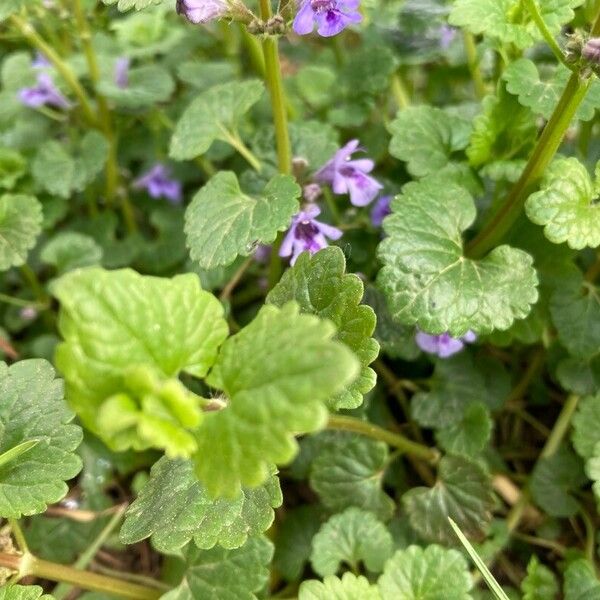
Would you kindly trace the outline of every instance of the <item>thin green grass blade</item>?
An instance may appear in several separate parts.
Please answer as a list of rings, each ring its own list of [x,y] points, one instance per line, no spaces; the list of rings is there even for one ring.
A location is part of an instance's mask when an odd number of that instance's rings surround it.
[[[38,444],[40,440],[30,440],[22,443],[1,454],[0,457],[0,467],[1,467],[16,459],[18,457],[30,450]]]

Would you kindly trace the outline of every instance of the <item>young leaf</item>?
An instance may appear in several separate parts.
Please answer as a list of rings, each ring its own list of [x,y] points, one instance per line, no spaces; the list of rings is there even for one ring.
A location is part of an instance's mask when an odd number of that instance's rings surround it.
[[[263,84],[257,80],[250,80],[242,82],[232,82],[213,87],[196,98],[185,110],[177,123],[171,142],[169,154],[173,159],[179,160],[192,159],[207,152],[210,147],[215,140],[230,142],[239,120],[260,98],[265,90]]]
[[[20,361],[10,367],[0,362],[0,456],[29,443],[28,451],[14,452],[0,470],[0,516],[6,518],[19,518],[23,515],[33,515],[44,511],[47,505],[61,500],[69,489],[65,483],[81,470],[81,461],[74,452],[82,438],[81,428],[72,424],[73,414],[67,409],[64,399],[62,380],[55,379],[55,371],[46,360],[36,359]]]
[[[43,593],[43,589],[39,586],[29,585],[31,586],[15,585],[5,585],[0,588],[0,600],[53,600],[53,596],[49,595]]]
[[[315,580],[307,580],[302,583],[299,590],[298,600],[381,600],[381,596],[377,587],[369,583],[369,580],[362,576],[358,576],[348,572],[340,578],[333,576],[326,576],[322,582]]]
[[[441,109],[428,106],[417,106],[401,110],[390,125],[390,130],[392,137],[390,144],[390,153],[395,157],[407,162],[408,171],[415,177],[421,177],[438,171],[447,165],[452,159],[453,154],[467,147],[471,130],[471,124],[467,121],[449,114]]]
[[[178,587],[162,596],[161,600],[194,600],[202,598],[204,600],[258,600],[256,593],[268,582],[269,574],[268,566],[273,554],[273,546],[269,540],[262,536],[250,537],[244,546],[232,550],[216,547],[210,550],[200,550],[192,544],[188,545],[182,554],[186,564],[185,575]]]
[[[267,297],[267,302],[280,306],[291,300],[298,302],[302,312],[313,314],[333,322],[336,326],[338,331],[336,339],[347,345],[359,358],[362,368],[360,377],[350,386],[340,394],[328,401],[328,406],[333,410],[355,408],[362,404],[363,396],[374,387],[376,380],[375,372],[368,366],[377,356],[379,348],[377,343],[372,337],[375,328],[376,316],[371,308],[361,303],[364,287],[360,278],[353,274],[345,274],[346,261],[342,250],[337,247],[329,247],[322,250],[311,257],[309,253],[303,253],[294,266],[286,271],[279,282]]]
[[[208,379],[211,386],[223,390],[230,403],[224,410],[207,413],[202,425],[197,431],[198,451],[195,456],[196,472],[211,496],[221,495],[236,496],[242,486],[255,487],[265,481],[272,464],[287,464],[298,453],[294,435],[318,430],[324,426],[327,414],[324,402],[354,380],[359,370],[358,361],[346,346],[332,339],[335,334],[334,325],[311,315],[300,314],[297,304],[289,303],[280,309],[270,305],[264,306],[253,321],[224,344]]]
[[[445,451],[453,454],[476,458],[485,447],[491,436],[493,425],[489,410],[483,403],[474,403],[466,408],[461,421],[445,428],[439,429],[436,433],[436,440]]]
[[[349,508],[344,512],[333,516],[323,525],[313,539],[313,547],[311,557],[311,563],[314,571],[322,577],[330,575],[335,575],[344,563],[356,571],[361,561],[369,571],[376,573],[381,572],[385,563],[392,554],[393,546],[391,534],[379,520],[371,513],[355,508]]]
[[[410,520],[411,525],[424,539],[446,544],[455,542],[455,535],[448,521],[449,517],[454,520],[465,534],[471,536],[479,536],[490,521],[494,498],[489,475],[476,463],[464,457],[446,456],[439,462],[438,473],[438,481],[433,488],[417,487],[411,489],[403,495],[402,502]]]
[[[249,536],[259,535],[270,527],[274,519],[274,509],[282,504],[282,497],[277,477],[273,475],[261,486],[251,490],[243,489],[241,494],[234,500],[209,498],[203,486],[195,477],[191,460],[170,460],[163,456],[151,469],[150,478],[128,510],[120,534],[121,542],[131,544],[152,536],[152,544],[159,552],[173,553],[193,539],[196,546],[202,549],[210,549],[217,544],[227,549],[237,548],[245,544]]]
[[[551,516],[567,518],[577,514],[579,503],[570,492],[575,491],[587,481],[581,460],[568,447],[562,446],[556,453],[549,457],[543,458],[538,461],[532,473],[530,487],[534,502]]]
[[[262,193],[257,196],[248,195],[241,190],[236,176],[233,172],[221,171],[210,179],[206,185],[195,195],[185,214],[185,232],[192,259],[198,262],[202,269],[211,269],[230,264],[238,255],[247,256],[252,253],[258,243],[268,244],[274,241],[278,232],[287,229],[293,216],[298,210],[298,200],[300,189],[291,176],[277,175],[267,183]]]
[[[471,600],[469,592],[473,585],[466,561],[458,551],[449,549],[433,544],[423,548],[413,545],[404,550],[397,551],[391,559],[386,563],[384,571],[378,582],[383,600],[396,600],[400,598],[404,600]]]
[[[531,256],[523,251],[504,245],[497,247],[481,260],[469,259],[463,255],[462,232],[470,226],[475,218],[475,206],[469,193],[463,188],[435,176],[420,181],[407,184],[400,195],[392,203],[393,214],[385,219],[384,228],[388,236],[379,245],[379,255],[384,265],[378,276],[378,284],[387,296],[391,312],[398,321],[407,324],[415,324],[422,330],[433,333],[448,332],[458,338],[471,329],[479,334],[510,327],[514,320],[526,317],[538,297],[536,286],[538,282]]]
[[[521,584],[521,590],[523,593],[523,600],[555,600],[559,590],[556,579],[552,571],[547,567],[540,563],[537,557],[534,554],[531,558],[527,567],[527,575]]]
[[[318,454],[312,463],[310,474],[310,485],[318,494],[324,506],[335,512],[354,506],[373,513],[381,520],[386,521],[390,519],[395,509],[394,501],[382,490],[382,482],[388,459],[387,445],[361,436],[349,435],[340,439],[339,443],[328,446]]]
[[[44,245],[40,253],[40,257],[42,261],[55,267],[60,274],[78,268],[100,264],[103,253],[102,248],[98,245],[94,239],[89,236],[75,232],[69,231],[58,234]]]
[[[590,563],[583,559],[577,559],[570,563],[565,573],[564,590],[564,600],[600,600],[600,583],[595,574],[594,569]]]
[[[4,271],[13,266],[19,266],[25,263],[28,252],[34,245],[41,230],[42,218],[42,207],[35,197],[30,196],[5,194],[0,197],[0,271]]]
[[[532,222],[544,226],[544,235],[554,243],[566,242],[571,248],[579,250],[588,247],[596,247],[600,245],[600,208],[594,203],[600,191],[600,161],[596,167],[595,182],[591,178],[586,167],[575,157],[557,159],[546,170],[540,186],[541,190],[528,197],[525,207],[527,215]]]
[[[108,271],[98,268],[88,268],[71,272],[54,282],[51,290],[61,303],[59,328],[64,340],[57,348],[56,363],[66,379],[68,400],[86,426],[110,443],[114,432],[103,432],[98,425],[99,408],[112,396],[127,391],[125,379],[129,368],[143,367],[166,379],[175,378],[183,371],[197,377],[204,376],[215,360],[218,348],[228,334],[221,304],[210,294],[201,290],[197,276],[193,274],[180,275],[170,279],[142,276],[129,269]],[[121,421],[118,416],[112,423],[117,426]]]

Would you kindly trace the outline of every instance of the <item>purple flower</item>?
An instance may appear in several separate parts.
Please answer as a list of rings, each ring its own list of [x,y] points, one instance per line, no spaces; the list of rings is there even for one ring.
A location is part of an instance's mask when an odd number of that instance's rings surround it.
[[[54,106],[58,108],[69,109],[71,104],[56,87],[50,75],[46,72],[42,72],[37,75],[37,85],[29,88],[23,88],[19,91],[18,96],[23,105],[33,108],[36,108],[47,105]]]
[[[464,344],[476,341],[476,336],[472,331],[468,331],[465,335],[458,339],[450,336],[448,332],[440,335],[431,335],[418,330],[415,337],[415,340],[420,349],[425,352],[439,356],[441,358],[447,358],[459,352],[464,348]]]
[[[177,14],[183,15],[191,22],[195,24],[206,23],[224,16],[229,12],[229,8],[228,3],[224,0],[177,0],[176,8]]]
[[[164,198],[175,204],[180,203],[182,199],[182,191],[180,182],[170,178],[171,172],[164,164],[157,164],[139,178],[133,182],[134,189],[145,189],[151,197],[155,199]]]
[[[302,252],[307,251],[312,254],[323,248],[328,246],[326,238],[333,240],[338,240],[342,235],[342,231],[332,226],[320,222],[315,219],[321,212],[317,205],[308,205],[293,218],[291,225],[284,239],[279,252],[280,257],[286,257],[291,256],[290,264],[294,265],[298,257]]]
[[[444,50],[448,48],[456,36],[457,30],[453,27],[444,23],[440,28],[439,35],[440,33],[440,47]]]
[[[114,80],[116,85],[120,88],[124,89],[128,87],[129,83],[129,75],[130,59],[127,57],[118,57],[115,63],[114,70]]]
[[[391,210],[390,203],[391,205],[392,196],[386,195],[388,196],[381,196],[375,203],[371,211],[371,221],[373,226],[377,227],[381,226],[385,217],[391,214]]]
[[[358,140],[353,140],[336,152],[332,159],[325,164],[314,176],[317,181],[331,184],[334,193],[339,194],[349,193],[351,203],[355,206],[365,206],[372,202],[383,186],[368,174],[374,169],[374,162],[367,158],[351,160],[351,155],[360,149]]]
[[[32,60],[31,65],[34,69],[42,69],[51,66],[51,63],[43,53],[38,51],[35,55],[34,59]]]
[[[330,37],[338,34],[346,27],[353,23],[358,23],[362,21],[362,16],[358,10],[361,0],[301,0],[300,8],[293,22],[293,30],[300,35],[311,34],[316,24],[318,34],[324,37]]]

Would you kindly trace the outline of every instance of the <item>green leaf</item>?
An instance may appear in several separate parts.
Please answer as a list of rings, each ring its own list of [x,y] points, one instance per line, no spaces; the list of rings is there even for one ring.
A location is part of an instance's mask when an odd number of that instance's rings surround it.
[[[0,188],[11,190],[13,189],[16,183],[27,171],[27,163],[24,157],[18,152],[10,148],[1,147],[0,150]]]
[[[302,312],[313,314],[333,322],[338,331],[336,339],[344,343],[354,352],[361,362],[362,369],[360,377],[350,386],[340,394],[328,401],[328,405],[332,410],[356,408],[362,404],[363,396],[375,386],[376,374],[368,365],[377,357],[379,346],[372,336],[375,328],[376,318],[373,310],[368,306],[360,304],[365,286],[357,275],[345,273],[346,263],[343,251],[337,247],[328,247],[312,256],[308,253],[302,253],[294,266],[286,271],[280,281],[267,296],[267,302],[280,306],[294,299],[300,306]]]
[[[384,572],[378,582],[383,600],[454,600],[471,600],[469,592],[473,585],[466,561],[458,551],[450,549],[446,549],[434,544],[423,548],[413,545],[404,550],[397,551],[391,559],[386,563]]]
[[[600,582],[595,575],[594,568],[589,562],[583,559],[577,559],[570,563],[565,573],[564,592],[564,600],[600,600]]]
[[[537,463],[532,473],[530,486],[533,499],[537,505],[551,516],[566,518],[576,515],[580,505],[571,492],[578,490],[587,480],[583,470],[583,466],[579,457],[563,445],[556,453],[549,457],[541,458]]]
[[[209,498],[204,487],[195,477],[191,460],[169,460],[163,456],[152,468],[149,480],[127,512],[120,534],[121,541],[125,544],[133,544],[151,536],[153,545],[161,553],[172,553],[181,548],[191,540],[201,549],[210,549],[217,544],[228,549],[237,548],[245,544],[249,536],[259,535],[270,527],[274,519],[274,509],[282,504],[282,498],[277,477],[273,475],[260,487],[250,490],[243,489],[241,494],[234,500]]]
[[[354,506],[373,513],[380,519],[385,521],[390,519],[395,509],[395,503],[382,489],[383,479],[389,458],[387,445],[361,436],[349,435],[340,439],[338,443],[326,447],[318,453],[312,464],[310,474],[310,485],[318,494],[324,506],[335,512]]]
[[[439,463],[437,481],[433,488],[417,487],[411,489],[403,495],[402,502],[410,520],[411,525],[424,539],[441,543],[454,543],[455,535],[448,521],[449,517],[454,520],[465,534],[472,537],[480,536],[490,521],[494,498],[489,475],[476,463],[464,457],[452,456],[444,456]]]
[[[120,11],[125,11],[134,8],[137,10],[141,10],[153,6],[166,3],[168,0],[102,0],[105,4],[110,5],[116,5]]]
[[[551,77],[542,79],[535,63],[529,59],[521,58],[508,65],[503,74],[507,89],[512,94],[517,96],[520,104],[529,108],[535,113],[542,115],[545,119],[549,119],[557,105],[558,101],[564,90],[571,73],[566,67],[559,65],[556,69],[551,71]],[[590,89],[577,110],[576,119],[584,121],[589,121],[594,117],[596,109],[600,106],[600,83],[595,80],[591,83]]]
[[[175,83],[168,71],[157,65],[146,65],[135,68],[131,68],[128,72],[128,83],[127,87],[121,87],[116,83],[112,72],[99,82],[98,87],[99,92],[118,107],[129,109],[140,109],[150,107],[162,102],[169,100],[175,88]]]
[[[493,423],[488,408],[480,403],[474,403],[466,408],[461,421],[436,432],[436,439],[438,443],[445,451],[453,454],[476,458],[482,451],[490,439],[492,431]]]
[[[201,290],[197,276],[193,274],[180,275],[170,279],[142,276],[129,269],[108,271],[98,268],[88,268],[70,272],[53,283],[52,292],[61,303],[59,329],[65,341],[57,346],[56,363],[64,375],[67,385],[67,398],[86,426],[109,443],[115,431],[101,431],[98,422],[99,409],[110,397],[128,391],[126,376],[131,368],[144,367],[151,370],[160,378],[175,378],[182,372],[203,378],[215,360],[219,346],[228,334],[221,304],[210,294]],[[118,417],[113,426],[122,425]]]
[[[274,563],[275,569],[288,581],[295,581],[301,578],[305,567],[309,560],[312,547],[312,539],[319,529],[322,522],[321,516],[323,511],[315,505],[302,505],[290,510],[286,510],[283,522],[279,524],[276,531]]]
[[[596,499],[598,508],[600,505],[600,441],[595,445],[593,453],[589,460],[586,462],[585,469],[586,475],[593,481],[592,490]]]
[[[223,390],[228,400],[227,408],[207,413],[202,426],[197,432],[196,472],[211,496],[221,495],[236,496],[242,486],[255,487],[265,480],[272,464],[287,464],[296,456],[298,447],[293,435],[319,430],[325,425],[327,414],[324,402],[355,379],[360,365],[350,350],[341,343],[332,340],[336,330],[332,324],[311,315],[300,314],[297,304],[289,303],[280,309],[270,305],[264,306],[253,321],[224,344],[208,380],[211,386]]]
[[[523,600],[554,600],[559,592],[557,581],[553,573],[550,569],[539,562],[537,556],[533,555],[530,560],[527,567],[527,575],[521,583],[521,590],[523,594]]]
[[[260,98],[264,91],[263,83],[255,79],[242,82],[232,82],[213,87],[196,98],[185,110],[177,123],[171,142],[169,154],[173,159],[179,160],[192,159],[207,152],[210,147],[215,140],[230,142],[232,134],[236,131],[238,121]]]
[[[4,271],[13,266],[23,265],[27,259],[28,251],[34,247],[37,237],[41,231],[42,217],[42,207],[35,197],[30,196],[5,194],[0,197],[0,271]]]
[[[323,582],[315,580],[308,580],[303,582],[300,587],[298,600],[381,600],[381,596],[377,587],[369,583],[369,580],[362,576],[358,576],[348,572],[343,574],[341,579],[334,576],[329,576],[325,577]]]
[[[600,190],[600,161],[596,167],[595,182],[591,178],[586,167],[575,157],[557,159],[547,168],[542,179],[539,191],[528,197],[525,207],[527,215],[531,221],[544,227],[544,235],[555,244],[566,242],[571,248],[580,250],[586,247],[596,247],[600,245],[600,208],[595,202]]]
[[[594,449],[600,441],[600,395],[584,397],[579,403],[577,411],[572,420],[573,429],[572,436],[572,441],[576,451],[584,460],[588,460],[594,456]]]
[[[313,547],[311,557],[311,563],[314,571],[322,577],[333,575],[341,568],[343,563],[351,567],[355,571],[359,569],[358,565],[362,562],[368,570],[374,573],[381,572],[385,563],[391,556],[393,549],[392,536],[383,524],[371,513],[352,507],[330,518],[320,529],[313,539]]]
[[[273,555],[273,546],[269,540],[261,536],[249,538],[245,545],[236,549],[227,549],[216,547],[210,550],[201,550],[190,544],[184,551],[183,556],[186,563],[185,576],[177,588],[161,596],[161,600],[253,600],[257,600],[256,592],[262,589],[268,581],[269,575],[268,565]]]
[[[10,367],[0,362],[0,456],[25,443],[38,442],[25,452],[12,456],[11,460],[0,466],[0,516],[6,518],[19,518],[23,515],[33,515],[44,511],[47,505],[61,500],[69,490],[65,483],[81,470],[81,461],[74,452],[82,438],[81,428],[72,424],[73,414],[68,410],[64,401],[62,380],[55,379],[55,371],[49,363],[41,359],[19,361]]]
[[[519,0],[455,0],[449,19],[451,25],[464,28],[476,35],[483,34],[503,44],[513,44],[522,49],[526,48],[541,38],[540,34],[527,9]],[[546,0],[538,3],[541,15],[551,33],[558,34],[562,25],[571,21],[575,15],[573,9],[582,4],[584,0]]]
[[[392,137],[389,150],[393,156],[408,163],[407,167],[409,172],[415,177],[421,177],[438,171],[444,167],[453,159],[453,155],[467,147],[471,130],[471,124],[467,121],[448,113],[441,109],[429,106],[416,106],[401,110],[389,127]]]
[[[195,195],[185,214],[185,232],[191,257],[204,269],[212,269],[219,266],[225,266],[234,261],[238,255],[247,256],[252,253],[258,243],[268,244],[274,241],[278,232],[287,229],[293,216],[298,210],[298,199],[301,190],[290,175],[277,175],[268,182],[262,193],[258,196],[247,195],[241,190],[236,176],[233,172],[221,171],[210,179],[206,185]]]
[[[585,281],[581,273],[575,277],[564,278],[561,284],[552,295],[550,301],[550,311],[553,322],[557,330],[559,340],[572,355],[579,358],[590,358],[597,354],[600,347],[600,294],[598,290],[592,283]]]
[[[462,232],[474,222],[476,212],[472,198],[466,190],[441,178],[431,177],[421,181],[407,184],[392,203],[393,214],[385,219],[384,228],[388,236],[379,245],[379,255],[384,265],[378,276],[379,287],[386,293],[391,312],[399,322],[410,325],[415,324],[424,331],[437,334],[447,331],[456,338],[471,330],[479,334],[487,333],[495,329],[508,329],[515,320],[526,317],[538,297],[536,286],[538,281],[530,255],[521,250],[504,245],[497,247],[481,260],[466,258],[463,253]]]
[[[74,232],[69,231],[59,233],[44,245],[40,253],[40,257],[42,261],[55,267],[60,274],[78,268],[100,264],[103,255],[102,248],[89,236]]]
[[[54,596],[43,594],[43,589],[39,586],[28,586],[18,585],[5,585],[0,588],[0,600],[53,600]]]

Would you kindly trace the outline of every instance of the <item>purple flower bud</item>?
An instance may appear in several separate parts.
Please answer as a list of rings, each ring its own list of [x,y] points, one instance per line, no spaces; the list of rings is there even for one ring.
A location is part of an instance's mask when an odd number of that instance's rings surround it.
[[[320,185],[316,183],[311,183],[303,186],[303,196],[306,202],[313,203],[317,201],[322,194],[322,189]]]
[[[600,64],[600,38],[590,38],[587,42],[583,48],[582,52],[582,56],[587,60],[595,63]]]
[[[439,41],[441,49],[447,49],[455,38],[456,37],[457,29],[446,24],[443,24],[440,28],[440,34]]]
[[[114,70],[114,80],[116,85],[120,88],[124,89],[128,87],[129,83],[129,75],[130,59],[127,57],[118,57],[115,63]]]
[[[468,331],[465,335],[458,339],[451,337],[447,332],[440,335],[431,335],[418,330],[414,339],[421,350],[427,353],[434,354],[442,358],[447,358],[461,351],[464,347],[464,343],[471,343],[476,340],[476,336],[472,331]]]
[[[254,255],[254,260],[258,263],[262,264],[266,264],[269,262],[272,250],[272,246],[263,244],[259,244],[256,249]]]
[[[352,140],[337,152],[314,176],[317,181],[331,184],[334,194],[349,194],[351,203],[355,206],[364,207],[374,200],[383,186],[368,174],[374,169],[374,162],[369,159],[361,159],[351,160],[351,155],[355,152],[360,150],[358,140]]]
[[[351,24],[362,22],[362,16],[359,11],[360,0],[301,0],[300,8],[293,22],[293,29],[299,35],[311,34],[316,24],[318,34],[324,37],[330,37],[336,35]]]
[[[27,321],[31,321],[35,319],[38,315],[38,311],[32,306],[26,306],[21,309],[19,313],[21,319]]]
[[[279,253],[280,257],[286,257],[291,256],[290,264],[294,265],[298,257],[302,252],[307,251],[313,254],[319,250],[328,246],[327,239],[338,240],[342,235],[342,231],[332,226],[317,221],[316,218],[321,212],[318,206],[314,205],[309,205],[293,218],[291,225],[282,243]]]
[[[225,16],[229,11],[229,4],[224,0],[177,0],[176,9],[177,13],[184,16],[189,21],[195,24],[205,23]]]
[[[153,199],[165,198],[173,204],[181,203],[182,198],[181,182],[171,179],[169,170],[164,164],[157,164],[139,178],[133,182],[134,189],[145,189]]]
[[[50,62],[43,53],[38,51],[35,56],[31,63],[32,68],[37,69],[43,69],[51,66]]]
[[[69,109],[72,105],[62,94],[56,87],[50,75],[45,72],[40,72],[37,77],[37,85],[30,88],[23,88],[19,91],[18,96],[23,105],[33,108],[37,108],[48,105],[64,109]]]
[[[391,214],[391,210],[390,203],[391,205],[392,196],[381,196],[375,203],[371,211],[371,221],[373,226],[377,227],[381,226],[385,217]]]

